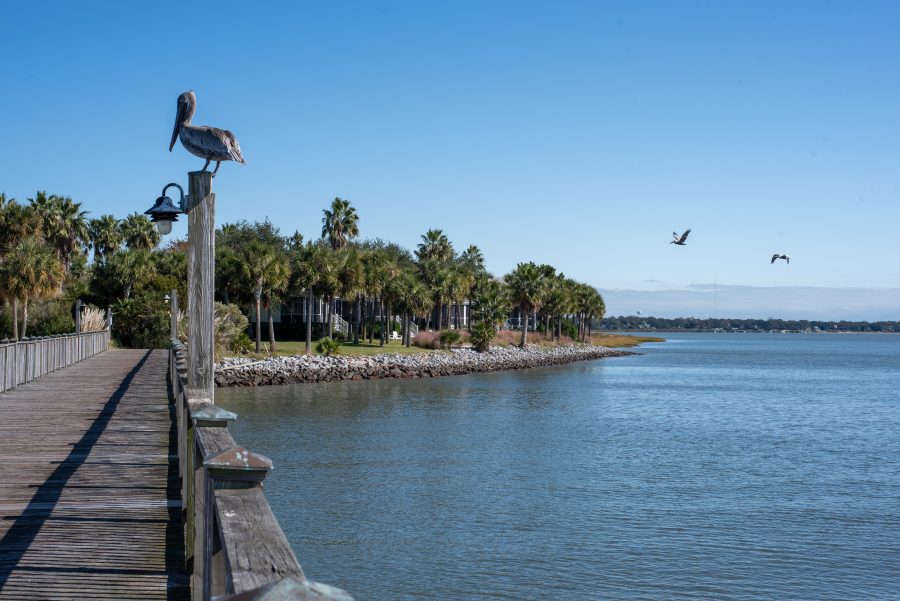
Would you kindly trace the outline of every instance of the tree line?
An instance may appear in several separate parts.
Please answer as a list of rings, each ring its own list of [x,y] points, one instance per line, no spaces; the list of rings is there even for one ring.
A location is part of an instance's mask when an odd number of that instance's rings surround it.
[[[479,350],[486,350],[514,311],[521,326],[520,344],[526,345],[530,328],[556,340],[566,336],[584,341],[590,336],[593,318],[602,318],[605,308],[602,297],[594,287],[572,280],[549,265],[524,262],[501,278],[487,272],[482,251],[472,244],[459,253],[441,229],[429,229],[413,251],[380,239],[360,239],[359,215],[349,200],[336,198],[321,213],[321,237],[306,242],[298,231],[285,237],[271,221],[226,223],[216,230],[216,295],[225,304],[235,304],[254,320],[255,350],[261,350],[263,311],[268,315],[267,336],[270,349],[275,351],[274,305],[298,300],[305,305],[305,350],[310,353],[313,337],[335,337],[333,312],[336,298],[353,304],[346,336],[352,342],[384,343],[396,328],[404,344],[410,345],[412,324],[440,331],[466,323],[471,341]],[[0,326],[15,339],[29,335],[29,303],[40,302],[44,312],[34,327],[38,336],[72,330],[71,305],[76,298],[113,312],[113,335],[124,346],[158,347],[166,344],[169,335],[167,293],[175,289],[185,298],[186,241],[177,239],[159,249],[160,236],[147,217],[134,213],[121,220],[107,214],[93,219],[71,198],[39,192],[24,204],[0,194],[0,299],[5,303]],[[309,317],[320,300],[326,312],[318,325]],[[465,301],[470,310],[469,320],[460,319]]]
[[[859,321],[788,320],[772,318],[762,319],[734,319],[712,318],[700,319],[691,317],[669,318],[661,318],[649,316],[610,316],[602,320],[601,327],[607,329],[652,329],[682,331],[708,331],[718,329],[726,330],[735,329],[750,331],[779,331],[783,330],[800,331],[812,330],[854,332],[900,332],[900,321],[879,321],[875,322]]]

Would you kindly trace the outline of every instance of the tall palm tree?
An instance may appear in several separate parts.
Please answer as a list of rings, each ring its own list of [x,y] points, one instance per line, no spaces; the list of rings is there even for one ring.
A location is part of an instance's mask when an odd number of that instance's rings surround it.
[[[544,271],[531,261],[527,263],[519,263],[513,271],[504,278],[509,287],[511,298],[519,307],[520,318],[522,326],[522,337],[520,346],[524,348],[527,342],[528,322],[528,315],[540,308],[545,293],[546,283]]]
[[[122,220],[121,225],[121,230],[124,237],[124,242],[129,249],[141,249],[152,250],[159,244],[161,237],[156,228],[147,216],[137,213],[132,213]]]
[[[64,273],[68,272],[70,262],[73,254],[89,241],[88,230],[87,212],[80,210],[81,204],[73,202],[71,198],[54,195],[48,195],[42,191],[37,191],[35,198],[28,199],[33,210],[39,215],[44,239],[55,249],[59,259],[62,264]]]
[[[136,283],[145,281],[156,273],[156,267],[150,252],[146,250],[128,250],[112,254],[104,264],[108,267],[115,286],[121,288],[124,298],[129,299]]]
[[[485,261],[484,256],[480,248],[473,244],[468,246],[466,250],[460,255],[460,262],[468,268],[472,273],[479,273],[485,271]]]
[[[353,322],[354,334],[354,342],[359,342],[360,298],[364,290],[364,270],[361,253],[356,247],[346,247],[338,252],[337,271],[338,288],[337,295],[343,299],[354,298],[354,317]],[[351,332],[347,332],[348,340]]]
[[[482,351],[489,350],[490,344],[500,327],[508,316],[511,305],[508,288],[502,283],[492,278],[485,278],[479,285],[473,297],[472,314],[473,320],[477,322],[472,334],[477,350]]]
[[[333,250],[338,250],[345,247],[348,241],[359,235],[358,220],[358,215],[355,208],[351,206],[350,201],[336,197],[332,202],[330,209],[323,209],[322,228],[322,238],[327,240]]]
[[[94,262],[99,264],[104,262],[107,257],[118,250],[124,241],[124,237],[119,220],[111,215],[104,215],[100,217],[89,221],[88,232],[91,247],[94,249]]]
[[[273,301],[278,301],[282,300],[290,282],[290,267],[288,257],[281,253],[277,253],[276,259],[269,267],[265,280],[262,295],[264,308],[267,310],[270,351],[273,353],[277,350],[274,332],[274,323],[272,307]]]
[[[426,315],[432,306],[432,300],[430,292],[417,276],[415,272],[408,268],[401,273],[396,280],[397,307],[403,316],[403,344],[409,348],[411,341],[409,326],[409,319]]]
[[[26,237],[42,237],[40,218],[31,206],[25,206],[18,203],[13,198],[9,198],[4,194],[0,193],[0,251],[10,248]]]
[[[276,249],[270,245],[259,241],[253,241],[244,249],[244,253],[241,258],[245,278],[252,288],[255,310],[255,340],[257,353],[261,352],[261,306],[263,294],[268,282],[278,268],[274,266],[279,262],[280,256]]]
[[[306,330],[305,337],[305,354],[311,354],[313,300],[314,292],[318,282],[318,275],[323,261],[319,261],[319,255],[324,254],[324,247],[318,244],[308,243],[304,245],[296,245],[291,248],[289,257],[291,269],[291,275],[290,290],[295,294],[304,293],[305,299]]]
[[[417,245],[416,255],[420,263],[428,261],[447,262],[453,259],[454,253],[453,247],[448,238],[440,229],[429,229],[425,234],[421,235],[421,242]]]
[[[28,311],[29,299],[52,297],[59,294],[64,276],[62,267],[55,252],[36,239],[24,239],[12,248],[10,253],[5,259],[0,270],[0,284],[7,295],[14,299],[23,301],[22,337],[27,337]],[[18,339],[18,328],[14,326],[14,336]]]

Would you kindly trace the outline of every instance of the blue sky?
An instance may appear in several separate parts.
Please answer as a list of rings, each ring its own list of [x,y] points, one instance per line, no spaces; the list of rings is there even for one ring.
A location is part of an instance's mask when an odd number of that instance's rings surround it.
[[[186,182],[185,172],[203,164],[179,146],[167,152],[178,94],[192,88],[199,98],[195,123],[229,128],[239,138],[248,165],[224,164],[215,182],[218,222],[270,218],[285,231],[318,236],[322,209],[336,196],[350,199],[360,212],[362,236],[387,238],[412,248],[427,228],[441,227],[460,250],[472,242],[484,249],[489,270],[501,275],[523,260],[551,263],[566,274],[609,291],[666,291],[712,283],[773,289],[774,313],[761,305],[757,317],[779,316],[777,300],[793,289],[818,287],[819,311],[841,303],[828,289],[855,288],[879,302],[854,310],[857,318],[898,319],[900,307],[876,289],[900,289],[900,108],[900,4],[889,2],[458,2],[198,3],[3,3],[4,58],[0,63],[0,190],[23,201],[39,189],[72,196],[95,216],[144,211],[168,181]],[[668,245],[672,230],[693,229],[687,247]],[[642,301],[631,297],[610,313],[630,313]],[[775,251],[791,254],[791,265],[768,263]]]

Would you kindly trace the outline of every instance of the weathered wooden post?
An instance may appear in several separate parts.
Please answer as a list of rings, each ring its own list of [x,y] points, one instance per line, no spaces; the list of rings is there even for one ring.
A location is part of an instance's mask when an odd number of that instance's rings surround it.
[[[214,283],[215,261],[215,195],[211,192],[212,173],[207,171],[189,172],[189,191],[186,197],[184,210],[188,215],[188,293],[187,306],[188,328],[188,398],[207,398],[214,402]]]
[[[170,311],[170,339],[173,340],[177,338],[178,314],[179,309],[178,304],[178,299],[177,290],[173,290],[169,293]]]
[[[81,299],[76,299],[74,305],[74,310],[75,334],[81,334],[81,311],[83,304]]]

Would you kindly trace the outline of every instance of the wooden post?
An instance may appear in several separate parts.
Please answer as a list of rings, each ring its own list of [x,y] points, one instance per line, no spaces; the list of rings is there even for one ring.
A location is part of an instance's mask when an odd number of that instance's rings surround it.
[[[170,339],[177,339],[178,312],[179,310],[178,303],[177,290],[172,290],[169,295],[170,297]]]
[[[75,299],[75,312],[74,314],[75,330],[76,335],[81,333],[81,313],[82,303],[81,299]]]
[[[188,319],[188,397],[193,398],[207,398],[214,402],[214,304],[215,234],[215,196],[211,191],[212,174],[207,171],[189,172],[189,194],[185,201],[185,210],[188,215],[188,263],[187,267],[188,285],[187,313]]]

